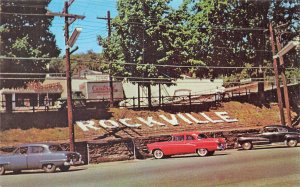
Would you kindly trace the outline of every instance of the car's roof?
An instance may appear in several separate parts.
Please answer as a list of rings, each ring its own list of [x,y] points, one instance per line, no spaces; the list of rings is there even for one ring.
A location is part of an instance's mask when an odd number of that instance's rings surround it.
[[[289,127],[282,125],[270,125],[263,127],[265,128],[274,127],[278,127],[289,128]]]
[[[195,134],[199,134],[200,132],[195,131],[191,131],[189,132],[181,132],[170,134],[173,135],[186,135]]]
[[[52,143],[26,143],[28,144],[23,144],[19,145],[19,147],[28,146],[42,146],[49,145],[47,146],[54,145],[58,145],[60,144]]]

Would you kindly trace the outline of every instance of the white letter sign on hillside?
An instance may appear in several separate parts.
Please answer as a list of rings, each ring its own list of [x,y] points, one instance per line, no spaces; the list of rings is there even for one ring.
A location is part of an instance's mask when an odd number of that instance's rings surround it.
[[[189,124],[191,124],[189,125],[193,124],[193,122],[186,118],[183,114],[179,113],[177,115],[184,121]]]
[[[175,115],[174,114],[170,114],[171,118],[171,119],[166,118],[164,115],[162,115],[158,116],[167,122],[173,125],[174,126],[175,126],[179,125],[178,121]]]
[[[230,119],[230,117],[229,117],[227,112],[216,112],[214,113],[226,122],[236,122],[239,120],[235,119]]]
[[[137,117],[137,119],[144,123],[150,127],[151,127],[155,124],[162,126],[165,126],[165,124],[158,122],[154,120],[153,121],[153,117],[147,117],[147,120],[144,119],[140,117]]]
[[[131,128],[138,128],[142,126],[142,124],[136,122],[137,120],[149,127],[158,126],[166,126],[166,122],[167,123],[173,126],[179,126],[179,119],[183,124],[187,124],[191,125],[193,124],[222,123],[233,123],[239,121],[234,118],[230,118],[227,112],[214,112],[215,115],[210,115],[203,113],[193,115],[189,113],[170,114],[170,117],[168,118],[164,115],[159,115],[157,120],[150,116],[146,118],[138,117],[138,115],[135,119],[127,118],[122,118],[117,120],[111,119],[107,120],[103,119],[98,121],[88,120],[90,121],[77,121],[76,124],[84,131],[89,131],[90,129],[97,130],[102,129],[98,127],[101,127],[107,129],[113,129],[118,128],[122,125]],[[203,119],[200,119],[194,115],[197,115]]]
[[[212,119],[204,113],[200,113],[202,116],[212,123],[220,123],[224,121],[222,120],[214,120]]]
[[[120,125],[116,122],[112,120],[100,120],[99,122],[100,126],[102,126],[104,128],[111,129],[120,127],[118,126]],[[112,125],[107,125],[107,123],[110,123]]]
[[[131,121],[131,118],[125,118],[123,119],[119,119],[119,122],[124,125],[128,127],[137,128],[141,126],[141,124],[131,124],[126,121]]]
[[[97,130],[101,128],[99,128],[94,126],[95,124],[95,122],[93,121],[77,121],[76,124],[84,131],[89,131],[89,127],[91,129]]]
[[[195,117],[188,113],[185,114],[191,119],[198,124],[210,123],[208,122],[210,121],[201,121],[195,118]]]

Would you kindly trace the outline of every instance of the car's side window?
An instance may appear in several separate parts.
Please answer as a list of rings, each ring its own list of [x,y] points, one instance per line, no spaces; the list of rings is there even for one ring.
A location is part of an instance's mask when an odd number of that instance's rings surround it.
[[[15,154],[27,154],[28,150],[28,147],[22,147],[18,148],[15,152]]]
[[[179,135],[181,136],[174,136],[174,141],[183,141],[184,139],[184,135]]]
[[[50,144],[49,149],[51,152],[63,151],[61,147],[58,145],[51,145]]]
[[[204,139],[208,137],[204,134],[199,134],[198,137],[198,139]]]
[[[189,135],[187,135],[186,138],[186,140],[195,140],[195,138],[193,136]]]
[[[278,132],[287,132],[289,131],[285,128],[278,128]]]
[[[44,147],[40,146],[32,146],[31,149],[31,153],[40,153],[44,152]]]
[[[276,128],[267,128],[266,127],[265,132],[278,132],[278,129]]]

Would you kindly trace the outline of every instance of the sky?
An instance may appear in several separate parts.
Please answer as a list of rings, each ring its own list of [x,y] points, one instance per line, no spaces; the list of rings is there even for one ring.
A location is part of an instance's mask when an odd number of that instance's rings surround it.
[[[78,39],[74,45],[80,48],[74,53],[84,53],[91,50],[97,53],[101,52],[102,48],[97,44],[97,35],[101,35],[103,37],[107,37],[108,32],[107,29],[107,20],[97,19],[97,17],[107,17],[107,11],[110,11],[111,17],[112,19],[118,15],[117,8],[117,0],[75,0],[69,9],[69,14],[75,14],[87,16],[83,20],[77,19],[70,27],[70,36],[73,31],[75,27],[81,27],[82,31]],[[52,23],[51,32],[55,35],[58,47],[61,49],[61,55],[65,54],[64,30],[63,32],[64,22],[64,18],[60,17],[55,17]],[[52,0],[48,7],[51,12],[62,12],[64,5],[64,0]],[[171,4],[173,7],[180,4],[183,0],[173,0]]]
[[[97,17],[106,17],[108,11],[110,11],[111,17],[113,18],[117,15],[116,4],[117,0],[75,0],[69,9],[69,14],[75,14],[82,15],[86,16],[84,20],[77,19],[70,27],[70,36],[73,31],[75,27],[81,27],[82,31],[74,46],[78,46],[79,48],[75,53],[81,53],[86,52],[89,50],[99,53],[102,49],[97,43],[97,34],[107,38],[107,21],[105,20],[97,19]],[[51,32],[55,35],[57,44],[61,51],[61,55],[63,55],[65,47],[63,26],[64,28],[64,18],[60,17],[55,17],[52,23]],[[48,7],[51,12],[62,12],[64,5],[64,0],[52,0]]]

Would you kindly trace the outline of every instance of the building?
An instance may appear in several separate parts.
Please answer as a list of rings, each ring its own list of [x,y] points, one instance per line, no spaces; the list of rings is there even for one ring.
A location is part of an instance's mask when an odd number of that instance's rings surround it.
[[[61,83],[43,84],[37,82],[33,82],[27,84],[26,88],[10,89],[4,89],[0,90],[0,96],[1,94],[0,102],[1,100],[1,105],[0,109],[3,111],[9,112],[17,110],[23,110],[27,108],[31,108],[34,110],[42,109],[46,109],[46,110],[51,106],[53,106],[55,101],[60,97],[63,90]]]

